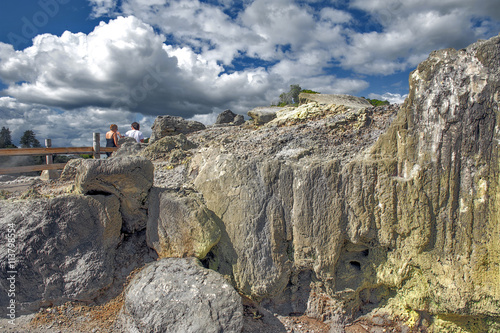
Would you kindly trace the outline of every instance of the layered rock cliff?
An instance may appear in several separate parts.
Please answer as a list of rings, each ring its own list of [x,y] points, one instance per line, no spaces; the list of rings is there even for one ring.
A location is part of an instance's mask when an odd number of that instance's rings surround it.
[[[54,198],[20,201],[3,201],[0,205],[1,228],[5,231],[12,222],[21,231],[17,241],[25,244],[18,257],[24,278],[18,299],[26,312],[51,303],[60,304],[68,300],[97,301],[117,294],[123,275],[157,258],[153,251],[162,259],[147,266],[133,279],[125,292],[121,330],[133,331],[143,326],[146,331],[173,326],[194,331],[199,327],[238,332],[242,327],[242,311],[234,292],[217,272],[258,309],[279,315],[306,315],[330,324],[333,331],[354,331],[355,322],[397,325],[403,330],[446,332],[497,332],[500,328],[500,218],[499,138],[498,124],[500,89],[500,36],[457,50],[450,49],[433,52],[410,76],[410,93],[404,104],[373,108],[313,103],[273,111],[273,115],[238,126],[211,127],[164,138],[157,137],[147,148],[126,149],[110,160],[70,163],[77,179],[66,189],[71,192]],[[187,309],[195,301],[199,313],[207,314],[205,322],[187,323],[197,314]],[[228,299],[232,310],[225,313],[217,299]],[[191,297],[176,297],[176,288],[186,287]],[[73,207],[79,212],[65,213],[65,207]],[[0,301],[4,307],[9,300],[2,294]],[[173,276],[180,285],[165,282]],[[171,259],[193,256],[201,260]],[[7,250],[8,242],[3,239],[0,246]],[[205,289],[196,283],[211,282]],[[77,234],[70,231],[83,223]],[[117,157],[121,155],[138,155],[142,157]],[[4,268],[8,257],[1,257]],[[31,211],[31,219],[22,220]],[[9,287],[0,283],[4,292]]]
[[[498,329],[500,297],[498,194],[498,138],[500,36],[487,41],[481,41],[462,50],[449,49],[434,52],[410,75],[410,94],[389,128],[384,128],[392,113],[379,111],[348,111],[337,114],[333,107],[323,113],[321,120],[305,121],[296,116],[288,122],[272,123],[256,130],[212,133],[214,140],[207,144],[190,161],[187,174],[196,189],[203,194],[207,206],[221,218],[225,233],[207,261],[211,267],[233,278],[237,289],[277,311],[306,313],[323,319],[338,318],[335,313],[341,311],[344,316],[354,318],[375,309],[405,318],[411,326],[431,317],[437,330],[485,331]],[[189,138],[201,145],[210,135],[205,133]]]

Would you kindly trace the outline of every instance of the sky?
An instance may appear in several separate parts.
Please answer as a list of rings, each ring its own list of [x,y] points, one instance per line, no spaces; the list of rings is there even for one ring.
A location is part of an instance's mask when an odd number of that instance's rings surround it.
[[[0,4],[0,126],[10,128],[15,145],[25,130],[33,130],[40,141],[50,137],[54,146],[89,146],[92,142],[92,132],[100,132],[102,138],[114,122],[122,133],[130,129],[130,122],[139,121],[145,136],[149,137],[154,119],[159,115],[175,115],[209,124],[215,121],[217,114],[227,109],[243,114],[257,106],[267,106],[277,102],[281,93],[287,91],[292,84],[323,93],[352,95],[401,103],[408,92],[408,74],[434,50],[451,47],[461,49],[478,40],[496,36],[500,31],[500,7],[497,0],[351,0],[22,0],[4,1]]]

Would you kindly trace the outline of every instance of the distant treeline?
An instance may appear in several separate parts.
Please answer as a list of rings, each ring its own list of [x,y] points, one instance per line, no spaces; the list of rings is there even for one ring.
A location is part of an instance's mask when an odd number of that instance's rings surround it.
[[[36,139],[35,134],[32,130],[26,130],[20,139],[20,143],[22,148],[36,148],[41,147],[40,141]],[[12,143],[11,132],[7,127],[3,127],[0,131],[0,148],[18,148]]]
[[[45,156],[2,156],[0,159],[0,167],[8,167],[23,166],[44,164]],[[42,147],[33,130],[26,130],[20,138],[20,148],[37,148]],[[5,148],[18,148],[12,141],[11,132],[9,128],[3,127],[0,131],[0,149]],[[54,163],[66,163],[70,158],[66,156],[53,156]]]

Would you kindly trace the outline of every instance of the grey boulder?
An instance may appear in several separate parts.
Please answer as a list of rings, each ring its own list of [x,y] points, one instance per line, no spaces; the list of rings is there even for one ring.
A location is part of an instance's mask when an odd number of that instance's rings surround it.
[[[241,332],[243,325],[243,308],[240,296],[234,289],[219,273],[202,267],[195,258],[167,258],[155,262],[145,267],[131,282],[125,293],[124,305],[120,315],[123,331],[128,332],[173,332],[194,333],[203,332],[207,333],[216,332]]]
[[[235,113],[228,109],[219,114],[215,123],[216,124],[228,124],[234,122],[236,115]]]
[[[245,121],[243,115],[236,114],[230,110],[228,109],[219,114],[215,123],[215,126],[238,126],[244,123]]]
[[[12,202],[0,201],[0,233],[13,237],[0,237],[0,305],[6,308],[12,298],[7,297],[11,288],[8,278],[13,276],[15,281],[15,303],[18,314],[33,312],[46,305],[57,305],[69,301],[81,301],[90,302],[102,294],[112,283],[116,249],[120,240],[121,219],[119,211],[119,200],[113,196],[98,196],[90,197],[75,195],[70,195],[48,200],[46,199]]]

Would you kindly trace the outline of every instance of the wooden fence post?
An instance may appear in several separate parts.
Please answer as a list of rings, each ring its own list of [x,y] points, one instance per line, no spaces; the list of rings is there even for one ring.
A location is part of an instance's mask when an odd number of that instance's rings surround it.
[[[93,136],[93,151],[94,159],[100,159],[100,133],[95,133],[94,131]]]
[[[53,164],[53,156],[52,154],[48,154],[47,156],[46,154],[46,164]],[[51,139],[45,139],[45,147],[47,148],[51,148]]]

